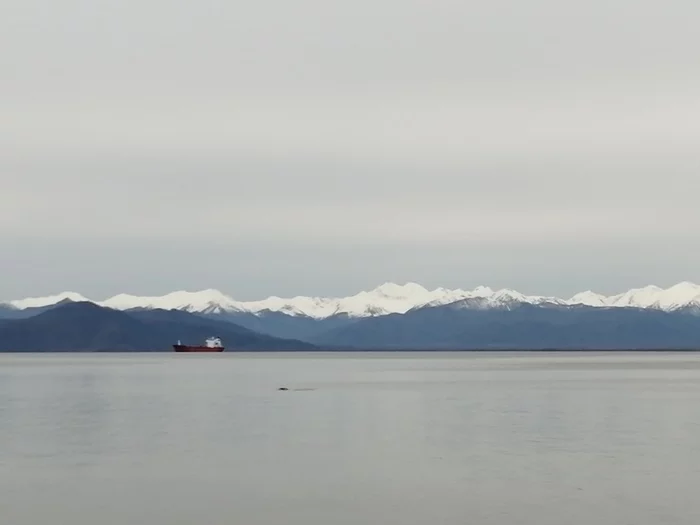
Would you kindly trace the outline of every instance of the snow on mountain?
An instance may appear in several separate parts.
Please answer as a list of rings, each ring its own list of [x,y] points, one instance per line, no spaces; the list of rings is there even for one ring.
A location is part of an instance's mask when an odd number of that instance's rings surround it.
[[[30,308],[38,308],[53,305],[68,300],[78,302],[88,301],[90,300],[78,293],[72,292],[64,292],[59,294],[43,297],[34,297],[11,301],[6,304],[17,309],[22,310]]]
[[[683,308],[700,306],[700,286],[689,282],[681,282],[667,289],[652,285],[641,288],[632,289],[623,293],[607,297],[603,295],[590,291],[580,293],[571,298],[567,303],[572,304],[582,304],[592,306],[651,308],[672,311]]]
[[[568,304],[573,305],[582,305],[598,307],[609,306],[609,298],[601,294],[596,293],[592,291],[588,290],[577,294],[567,301]]]
[[[370,291],[364,291],[350,297],[338,300],[338,311],[354,317],[364,317],[395,313],[404,313],[415,306],[432,300],[435,296],[428,290],[417,283],[408,283],[404,285],[399,285],[392,283],[386,283]]]
[[[582,292],[567,300],[543,296],[527,296],[510,289],[495,290],[483,286],[470,290],[438,288],[431,291],[418,284],[410,282],[405,284],[385,283],[374,289],[346,297],[332,298],[299,296],[288,298],[274,296],[258,301],[238,301],[220,291],[212,289],[192,292],[180,291],[161,296],[149,297],[121,294],[96,304],[120,310],[137,308],[150,309],[175,309],[199,313],[247,312],[257,314],[267,311],[321,319],[340,314],[356,317],[367,317],[406,312],[412,309],[450,304],[465,308],[507,308],[517,303],[575,305],[586,305],[596,307],[625,307],[652,308],[670,311],[687,308],[700,312],[700,286],[689,282],[682,282],[665,289],[654,286],[633,289],[617,295],[607,296],[590,291]],[[72,291],[52,296],[11,301],[6,306],[19,309],[47,306],[67,300],[78,301],[89,301],[83,296]]]
[[[355,295],[343,298],[318,298],[301,296],[288,299],[274,297],[261,301],[245,303],[246,307],[249,311],[256,312],[267,310],[287,313],[291,315],[303,315],[315,318],[325,318],[333,315],[344,314],[354,317],[366,317],[396,313],[404,313],[415,306],[431,301],[438,295],[415,283],[408,283],[404,285],[399,285],[392,283],[386,283],[370,291],[363,291]]]
[[[301,296],[286,298],[273,296],[263,300],[246,302],[238,301],[216,290],[208,290],[197,292],[176,292],[160,297],[143,297],[121,294],[99,303],[103,306],[123,310],[135,308],[148,308],[177,309],[193,312],[208,313],[241,312],[260,313],[266,311],[283,313],[293,316],[305,316],[320,319],[340,314],[344,314],[352,317],[366,317],[397,313],[404,313],[415,307],[436,301],[453,302],[465,297],[476,296],[486,296],[493,293],[489,288],[482,287],[472,292],[440,288],[431,291],[416,283],[407,283],[403,285],[386,283],[372,290],[360,292],[353,296],[337,298],[309,297]]]
[[[642,288],[632,289],[624,293],[609,297],[608,300],[609,304],[613,306],[624,307],[628,306],[631,307],[646,308],[652,306],[659,298],[664,291],[664,290],[657,286],[652,285]]]
[[[246,310],[255,313],[266,311],[279,312],[294,316],[307,316],[317,318],[324,318],[338,313],[338,307],[337,303],[338,299],[298,296],[291,298],[284,298],[273,296],[264,300],[247,302],[243,303]]]
[[[459,290],[451,290],[443,288],[439,288],[431,292],[437,296],[428,302],[416,305],[416,308],[433,307],[454,303],[469,299],[485,298],[493,296],[495,292],[490,287],[480,286],[471,291]]]
[[[495,307],[520,302],[529,302],[535,304],[546,302],[565,303],[559,299],[539,296],[529,297],[512,290],[494,290],[482,286],[470,291],[439,288],[431,291],[416,283],[410,282],[402,285],[388,282],[370,291],[363,291],[348,297],[332,298],[299,296],[288,298],[273,296],[263,300],[246,302],[239,302],[224,294],[215,290],[207,290],[200,292],[177,292],[161,297],[140,297],[125,295],[120,295],[104,301],[102,305],[123,310],[131,308],[159,308],[170,309],[174,308],[194,312],[210,313],[233,312],[248,312],[257,314],[265,311],[282,313],[293,316],[304,316],[319,319],[341,314],[359,318],[406,312],[414,308],[447,304],[466,299],[481,298],[488,299],[487,303]]]
[[[700,285],[685,281],[677,284],[664,291],[660,296],[656,306],[664,310],[670,311],[686,307],[700,307]]]
[[[557,304],[564,305],[566,302],[555,297],[537,296],[526,296],[514,290],[507,289],[503,289],[495,291],[487,287],[479,287],[473,291],[467,292],[456,301],[445,301],[439,300],[429,304],[428,306],[436,306],[440,304],[454,304],[456,308],[485,309],[495,308],[502,309],[509,309],[513,306],[519,304],[532,304],[536,305],[545,304]]]
[[[618,306],[634,306],[644,308],[654,308],[671,311],[688,306],[692,306],[700,303],[700,286],[689,282],[681,282],[667,289],[662,289],[656,286],[650,286],[643,288],[631,290],[625,293],[611,298],[613,305]]]
[[[236,311],[246,311],[242,304],[217,290],[210,289],[197,292],[179,291],[170,293],[166,295],[157,297],[144,297],[125,294],[120,294],[97,304],[110,308],[121,310],[125,310],[137,308],[150,309],[181,310],[190,312],[207,313],[218,313]]]

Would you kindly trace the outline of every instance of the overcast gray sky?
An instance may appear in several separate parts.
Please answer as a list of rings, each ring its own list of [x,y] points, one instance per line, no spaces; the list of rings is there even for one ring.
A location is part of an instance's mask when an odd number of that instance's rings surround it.
[[[669,285],[682,280],[700,281],[700,34],[697,29],[700,6],[695,0],[592,0],[574,3],[557,0],[357,0],[342,2],[315,0],[242,2],[237,0],[0,0],[0,299],[70,290],[101,298],[120,292],[159,294],[178,289],[219,288],[241,299],[298,294],[343,295],[387,281],[416,281],[428,286],[471,287],[481,284],[518,288],[521,292],[566,295],[588,288],[610,293],[649,283]]]

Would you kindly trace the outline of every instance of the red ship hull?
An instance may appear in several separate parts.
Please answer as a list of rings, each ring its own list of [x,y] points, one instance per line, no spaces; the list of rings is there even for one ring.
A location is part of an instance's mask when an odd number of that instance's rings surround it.
[[[178,352],[223,352],[225,348],[221,347],[194,346],[182,345],[173,345],[175,351]]]

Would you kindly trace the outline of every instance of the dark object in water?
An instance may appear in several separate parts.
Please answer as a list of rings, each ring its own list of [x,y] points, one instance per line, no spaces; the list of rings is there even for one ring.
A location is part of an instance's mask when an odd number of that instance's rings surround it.
[[[277,390],[283,391],[287,391],[289,389],[285,387],[281,387]]]

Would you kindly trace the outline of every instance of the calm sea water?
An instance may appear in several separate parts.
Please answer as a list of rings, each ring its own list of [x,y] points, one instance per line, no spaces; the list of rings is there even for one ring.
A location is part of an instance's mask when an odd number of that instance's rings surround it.
[[[0,355],[0,521],[9,525],[69,524],[74,525],[221,525],[466,524],[601,525],[700,524],[700,354],[418,354],[262,355],[225,353],[220,355]]]

